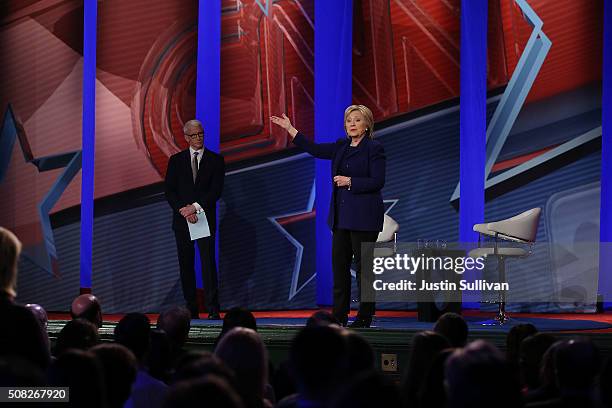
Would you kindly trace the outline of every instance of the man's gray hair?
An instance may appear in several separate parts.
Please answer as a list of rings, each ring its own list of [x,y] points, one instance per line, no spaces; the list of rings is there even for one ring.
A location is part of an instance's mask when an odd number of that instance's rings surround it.
[[[203,129],[203,126],[201,122],[200,121],[196,119],[194,119],[187,121],[184,125],[183,130],[184,134],[187,134],[189,128],[200,127],[198,128]]]

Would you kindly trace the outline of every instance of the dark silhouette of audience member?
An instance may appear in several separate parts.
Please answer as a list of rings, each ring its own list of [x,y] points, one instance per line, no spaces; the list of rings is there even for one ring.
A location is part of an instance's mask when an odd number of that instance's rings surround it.
[[[448,392],[448,408],[488,408],[492,407],[509,408],[515,408],[523,406],[518,378],[512,370],[510,365],[506,362],[502,353],[492,345],[482,340],[478,340],[468,344],[464,349],[456,349],[446,361],[445,373]]]
[[[271,381],[275,396],[278,402],[286,397],[296,393],[297,391],[295,381],[291,372],[290,364],[289,360],[282,360],[275,369],[271,371]]]
[[[516,368],[519,364],[519,352],[522,341],[528,337],[538,333],[537,328],[532,324],[519,324],[512,327],[506,337],[506,360]]]
[[[418,404],[410,406],[404,405],[408,408],[420,407],[423,408],[447,407],[447,396],[445,384],[445,369],[446,361],[455,350],[450,348],[440,351],[434,358],[427,373],[424,373],[424,378],[418,393]]]
[[[538,407],[565,407],[569,408],[578,407],[596,407],[594,382],[600,368],[600,356],[599,351],[595,345],[588,339],[582,338],[580,339],[574,339],[564,342],[556,348],[554,355],[554,359],[556,383],[560,394],[559,398],[532,404],[529,406]]]
[[[44,374],[40,367],[29,360],[17,355],[7,355],[0,357],[0,387],[13,387],[17,386],[26,387],[38,387],[47,385]]]
[[[371,371],[375,369],[375,355],[372,347],[361,334],[351,330],[342,330],[342,333],[345,338],[347,347],[347,356],[348,360],[347,365],[347,373],[349,376],[353,376],[365,371]]]
[[[178,378],[179,373],[183,370],[188,366],[202,359],[206,359],[214,354],[208,351],[202,351],[188,350],[178,359],[174,367],[173,376],[170,383],[174,383],[182,379],[186,378]],[[192,377],[188,377],[185,379],[189,379]]]
[[[0,356],[19,356],[30,361],[44,371],[49,363],[49,355],[48,344],[45,340],[38,321],[32,312],[26,308],[15,303],[17,275],[17,267],[22,245],[16,236],[7,229],[0,227],[0,318],[3,327],[0,331]]]
[[[92,352],[72,349],[64,352],[53,362],[49,369],[47,374],[49,386],[58,387],[69,387],[69,403],[65,406],[74,407],[80,407],[103,408],[107,406],[106,399],[102,368],[100,363]]]
[[[464,318],[456,313],[448,312],[439,317],[434,327],[434,332],[438,333],[447,338],[452,347],[462,347],[466,345],[468,336],[468,327]]]
[[[297,393],[295,382],[290,371],[290,364],[288,360],[285,360],[280,363],[276,369],[271,371],[272,382],[276,397],[279,401],[288,396]],[[340,323],[333,314],[325,310],[320,310],[313,313],[306,321],[305,327],[313,327],[333,325],[341,326]],[[358,360],[352,368],[355,369],[362,363],[368,364],[366,360],[368,359],[369,355],[365,355],[364,359]],[[356,340],[354,345],[353,350],[358,347],[359,340]],[[345,334],[352,333],[347,331]],[[363,337],[359,337],[362,341]]]
[[[215,342],[215,347],[219,343],[223,336],[231,330],[236,327],[242,327],[257,331],[256,319],[253,314],[249,311],[243,308],[238,307],[234,307],[228,311],[225,315],[223,319],[223,323],[221,331]]]
[[[97,328],[89,321],[82,319],[76,319],[71,321],[70,321],[63,327],[58,336],[53,353],[55,357],[59,357],[64,351],[71,349],[87,350],[99,343],[99,338]]]
[[[25,307],[33,313],[39,324],[41,332],[42,337],[46,344],[47,350],[51,351],[50,350],[50,345],[48,333],[48,318],[47,314],[45,310],[41,305],[35,304],[26,304]]]
[[[189,332],[191,325],[191,313],[186,307],[174,307],[161,313],[157,322],[157,328],[164,330],[170,342],[171,348],[171,360],[173,365],[176,365],[177,360],[185,353],[184,345],[188,338]]]
[[[545,333],[537,333],[532,336],[530,336],[523,340],[520,346],[519,357],[519,369],[521,382],[528,392],[538,389],[542,385],[540,372],[543,358],[546,352],[556,341],[554,337]]]
[[[604,407],[608,408],[612,408],[612,358],[608,358],[605,363],[600,376],[599,393],[601,402]]]
[[[87,320],[94,324],[98,330],[102,325],[102,310],[101,305],[97,297],[92,294],[82,294],[73,300],[71,307],[71,313],[72,319],[79,319],[79,318]]]
[[[95,346],[91,350],[101,364],[106,395],[109,408],[122,408],[129,397],[131,392],[131,388],[136,378],[137,370],[137,361],[133,353],[123,345],[112,343],[106,343]]]
[[[437,333],[430,331],[425,331],[416,334],[413,338],[411,352],[408,364],[408,368],[403,380],[402,391],[404,394],[404,399],[410,407],[416,407],[418,404],[418,395],[426,375],[430,368],[432,363],[437,355],[443,350],[450,347],[449,341],[443,336]]]
[[[540,387],[534,390],[529,390],[525,397],[525,401],[528,403],[535,403],[539,401],[547,401],[559,397],[559,390],[556,383],[555,353],[562,345],[566,343],[566,340],[562,340],[556,342],[549,347],[543,355],[540,370]]]
[[[233,388],[237,388],[236,378],[233,371],[223,363],[219,357],[209,352],[188,352],[180,362],[173,378],[173,383],[201,378],[207,375],[214,375],[222,378],[230,384]]]
[[[342,334],[342,330],[333,326],[316,326],[303,328],[293,340],[289,352],[289,358],[292,375],[295,379],[298,392],[285,398],[278,403],[277,407],[282,408],[305,406],[314,408],[327,406],[334,394],[340,387],[346,376],[348,361],[348,354],[346,340]]]
[[[153,377],[167,384],[170,382],[173,369],[172,348],[170,341],[165,331],[161,329],[151,329],[151,345],[146,364],[149,370],[149,374]]]
[[[399,393],[396,386],[391,381],[375,371],[368,371],[360,373],[347,382],[347,384],[339,390],[338,395],[331,402],[330,407],[335,408],[346,408],[344,407],[359,408],[382,407],[388,408],[401,407],[401,401]]]
[[[245,407],[237,393],[224,379],[214,375],[208,375],[202,378],[182,381],[173,386],[169,392],[164,405],[165,408],[198,408],[202,407],[227,408],[243,408]]]
[[[167,386],[161,381],[152,377],[148,372],[145,362],[150,349],[150,342],[151,331],[149,318],[145,315],[140,313],[129,313],[122,318],[114,329],[115,340],[129,349],[134,355],[138,363],[138,369],[135,381],[132,386],[130,397],[125,404],[125,408],[152,408],[161,407],[167,391]]]
[[[122,318],[114,329],[114,334],[116,342],[125,346],[132,352],[138,361],[141,366],[150,348],[150,321],[148,317],[141,313],[129,313]]]
[[[306,327],[310,327],[317,326],[335,324],[340,326],[339,320],[331,313],[325,310],[319,310],[311,315],[306,322]]]
[[[198,380],[211,375],[218,377],[226,381],[229,386],[239,394],[241,401],[249,401],[250,395],[240,395],[241,388],[238,383],[235,374],[230,368],[226,366],[220,358],[208,352],[188,352],[181,360],[173,378],[173,384],[177,384],[186,381]]]
[[[41,305],[35,304],[26,304],[25,307],[31,311],[33,313],[40,325],[43,330],[47,331],[48,323],[48,316],[45,310]]]
[[[267,350],[259,334],[252,329],[243,327],[235,327],[225,334],[219,342],[215,350],[215,355],[219,357],[235,374],[238,386],[238,391],[243,397],[243,401],[247,407],[258,407],[271,406],[270,402],[264,398],[266,387],[269,381],[268,374],[268,357]]]

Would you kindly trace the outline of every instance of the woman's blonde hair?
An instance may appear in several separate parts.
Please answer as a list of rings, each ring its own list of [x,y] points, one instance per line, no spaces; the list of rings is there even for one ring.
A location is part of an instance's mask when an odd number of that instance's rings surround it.
[[[346,122],[348,117],[351,113],[355,111],[359,111],[363,116],[366,122],[367,127],[366,130],[366,136],[372,139],[373,135],[374,125],[374,120],[372,111],[367,107],[363,105],[351,105],[345,109],[344,118],[344,126],[345,132],[348,136],[348,133],[346,127]]]
[[[10,231],[0,226],[0,290],[12,297],[16,297],[17,265],[21,251],[22,245],[18,238]]]

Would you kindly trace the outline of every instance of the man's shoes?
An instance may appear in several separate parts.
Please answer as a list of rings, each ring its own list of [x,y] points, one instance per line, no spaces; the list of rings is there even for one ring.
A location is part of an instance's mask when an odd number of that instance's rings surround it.
[[[357,316],[355,320],[349,325],[349,328],[369,328],[371,324],[372,319],[371,317],[367,318]]]
[[[221,317],[219,313],[217,312],[213,312],[208,314],[208,320],[221,320]]]

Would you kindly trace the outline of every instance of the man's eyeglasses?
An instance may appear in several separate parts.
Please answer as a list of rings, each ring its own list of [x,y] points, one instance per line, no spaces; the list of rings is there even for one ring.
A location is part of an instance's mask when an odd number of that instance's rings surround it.
[[[191,139],[202,138],[203,140],[204,134],[203,132],[197,132],[199,133],[189,134],[184,134]]]

